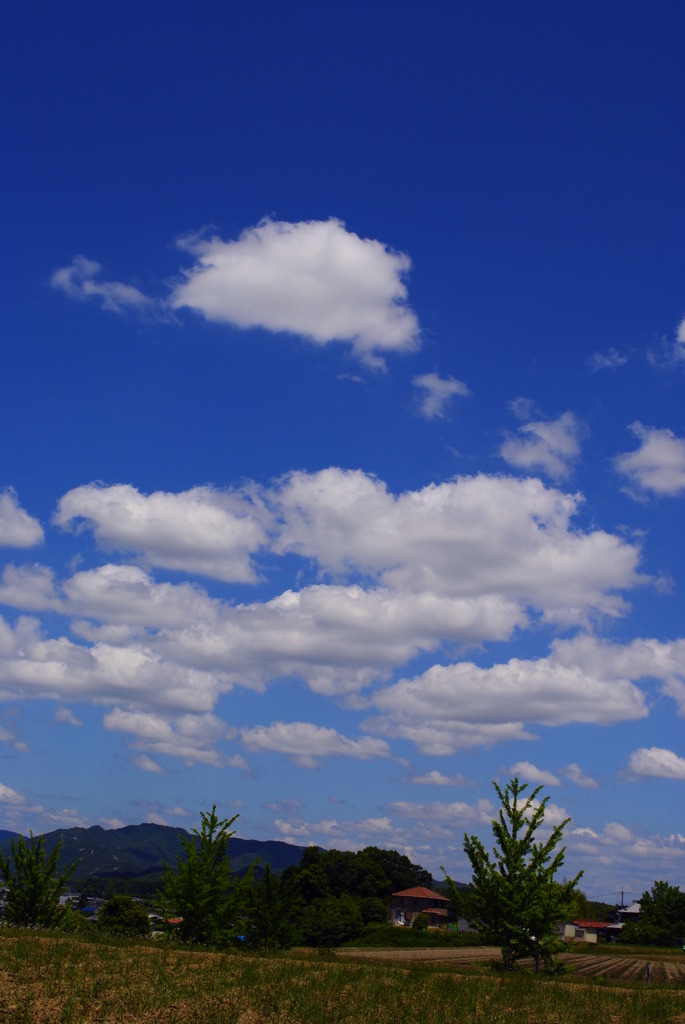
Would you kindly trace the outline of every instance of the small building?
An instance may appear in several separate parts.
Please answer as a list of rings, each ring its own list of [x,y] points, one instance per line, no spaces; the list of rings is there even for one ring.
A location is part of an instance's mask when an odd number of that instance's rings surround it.
[[[447,918],[449,898],[423,886],[417,886],[393,893],[389,905],[388,916],[391,923],[400,926],[411,926],[416,915],[420,913],[428,914],[430,927],[438,927],[447,925]]]

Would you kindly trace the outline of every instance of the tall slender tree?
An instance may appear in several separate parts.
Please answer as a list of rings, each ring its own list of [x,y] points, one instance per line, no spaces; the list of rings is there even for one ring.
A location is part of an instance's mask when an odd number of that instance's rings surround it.
[[[240,931],[241,902],[245,880],[238,882],[231,876],[228,849],[229,838],[236,832],[229,829],[238,816],[227,819],[218,819],[215,804],[210,812],[201,812],[201,830],[193,829],[194,838],[181,837],[185,858],[179,856],[175,870],[165,863],[166,875],[162,890],[163,901],[168,909],[183,919],[179,932],[183,940],[210,945],[224,946]]]
[[[60,873],[57,868],[62,842],[58,843],[48,856],[45,849],[43,836],[35,837],[31,831],[28,843],[23,836],[11,840],[11,854],[6,859],[0,853],[0,873],[8,890],[5,905],[5,919],[11,924],[30,927],[60,927],[66,922],[67,910],[59,905],[59,898],[78,864],[78,860]]]
[[[497,818],[491,823],[495,844],[491,856],[477,837],[465,834],[463,846],[473,869],[473,878],[468,900],[469,917],[487,941],[500,947],[504,966],[511,969],[520,957],[534,956],[537,971],[541,957],[548,968],[554,965],[558,942],[554,934],[554,926],[571,909],[575,896],[574,891],[583,871],[569,881],[557,882],[555,876],[565,861],[565,847],[559,848],[569,818],[554,826],[546,838],[535,840],[543,824],[549,796],[538,802],[541,786],[536,787],[528,797],[524,797],[527,786],[515,777],[502,789],[497,783],[493,783],[501,804]],[[453,889],[455,884],[447,877]]]

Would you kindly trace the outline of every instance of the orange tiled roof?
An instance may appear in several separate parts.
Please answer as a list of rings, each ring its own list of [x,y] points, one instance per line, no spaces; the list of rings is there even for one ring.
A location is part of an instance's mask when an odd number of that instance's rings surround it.
[[[448,898],[426,887],[421,886],[417,886],[411,888],[393,893],[393,897],[408,897],[428,899],[433,899],[448,902]]]

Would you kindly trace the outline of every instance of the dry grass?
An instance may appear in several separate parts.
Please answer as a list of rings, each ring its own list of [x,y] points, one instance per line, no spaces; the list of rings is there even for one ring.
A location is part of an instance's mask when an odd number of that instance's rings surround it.
[[[228,954],[187,950],[156,944],[95,943],[76,938],[4,931],[0,933],[0,1021],[4,1024],[77,1024],[158,1024],[219,1024],[394,1024],[398,1021],[437,1024],[465,1019],[476,1024],[595,1024],[674,1024],[685,1021],[685,991],[676,987],[624,980],[543,979],[525,971],[510,978],[493,973],[488,966],[471,961],[447,962],[439,956],[413,963],[410,957],[388,961],[374,951],[373,961],[361,960],[350,954],[325,958],[303,951],[268,957],[240,953]]]

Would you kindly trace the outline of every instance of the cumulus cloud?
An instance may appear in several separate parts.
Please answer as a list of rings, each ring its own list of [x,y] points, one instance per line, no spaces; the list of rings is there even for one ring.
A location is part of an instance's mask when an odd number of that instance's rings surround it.
[[[38,520],[31,516],[20,506],[15,492],[11,489],[7,489],[0,493],[0,546],[20,548],[27,548],[42,543],[44,538],[43,530]]]
[[[0,586],[0,603],[19,609],[30,611],[51,610],[60,610],[62,603],[55,589],[53,569],[40,565],[20,566],[9,564],[3,570]]]
[[[286,754],[303,767],[314,767],[321,757],[342,756],[365,760],[390,757],[390,749],[384,741],[365,736],[358,740],[353,740],[339,733],[335,729],[317,726],[307,722],[275,722],[270,727],[260,726],[241,729],[242,742],[251,751],[274,751]]]
[[[135,736],[134,748],[149,750],[156,754],[182,758],[189,766],[195,763],[208,764],[221,768],[227,761],[215,748],[216,742],[234,734],[223,722],[212,714],[196,715],[188,714],[172,719],[148,712],[115,708],[104,716],[103,723],[107,729],[120,731]]]
[[[518,777],[535,785],[558,786],[561,784],[559,779],[551,772],[541,769],[537,767],[529,761],[518,761],[509,768],[509,774],[513,777]]]
[[[580,532],[571,525],[583,497],[563,493],[533,478],[494,477],[480,474],[393,495],[382,481],[360,471],[331,468],[315,473],[294,472],[284,479],[271,497],[283,523],[272,547],[278,554],[293,552],[317,560],[321,568],[335,573],[362,572],[403,593],[426,592],[471,598],[492,595],[538,608],[547,619],[569,623],[582,621],[591,611],[620,616],[626,608],[616,590],[641,582],[636,572],[640,549],[602,531]]]
[[[677,496],[685,492],[685,439],[679,438],[670,430],[643,426],[639,421],[631,424],[630,429],[640,442],[639,448],[634,451],[619,455],[614,460],[614,466],[618,473],[628,478],[630,486],[640,492],[650,491],[657,496]]]
[[[63,584],[70,614],[82,615],[110,623],[117,623],[131,627],[171,628],[186,626],[189,622],[215,619],[220,602],[212,601],[200,587],[185,583],[176,584],[158,583],[140,567],[108,563],[95,569],[78,572]]]
[[[51,277],[51,287],[63,292],[71,298],[77,300],[93,299],[99,302],[104,310],[119,313],[130,311],[144,312],[152,308],[153,302],[136,287],[116,281],[97,280],[102,269],[101,264],[78,254],[68,266],[58,269]]]
[[[407,255],[392,250],[379,241],[361,237],[347,230],[341,220],[333,219],[292,223],[267,219],[243,232],[237,240],[186,238],[179,243],[195,257],[195,264],[185,272],[185,280],[176,287],[170,299],[173,308],[191,307],[209,320],[227,323],[240,328],[262,327],[270,331],[296,333],[320,345],[335,341],[350,342],[356,354],[369,363],[379,364],[379,352],[410,351],[418,347],[419,323],[407,303],[406,277],[411,265]]]
[[[605,369],[615,369],[627,363],[627,357],[618,352],[617,348],[611,347],[605,352],[597,351],[587,360],[587,364],[592,372],[598,372]]]
[[[157,492],[146,496],[130,485],[107,486],[92,484],[75,488],[61,498],[53,521],[67,529],[77,522],[85,523],[93,530],[99,544],[107,550],[134,553],[150,565],[196,573],[219,579],[240,582],[253,582],[256,578],[249,555],[265,542],[265,528],[260,521],[260,512],[245,493],[221,491],[201,486],[181,493]]]
[[[640,748],[631,754],[629,764],[630,771],[637,776],[685,780],[685,759],[672,751],[664,748],[653,747],[649,748]]]
[[[509,464],[526,471],[541,471],[555,480],[562,480],[569,476],[580,455],[581,448],[580,441],[583,434],[583,427],[572,412],[568,411],[555,420],[533,421],[521,425],[516,436],[508,435],[500,450],[500,454]]]
[[[597,782],[585,774],[577,763],[570,763],[561,769],[561,773],[571,782],[583,788],[591,788],[595,789],[599,788]]]
[[[478,745],[491,746],[505,739],[532,739],[524,724],[531,723],[552,727],[573,723],[602,724],[640,719],[648,714],[644,693],[631,680],[631,668],[620,658],[612,665],[609,657],[602,661],[600,645],[596,644],[598,657],[594,662],[585,650],[574,651],[574,644],[554,646],[549,657],[528,661],[517,659],[485,669],[468,662],[433,666],[417,677],[402,680],[375,693],[369,700],[370,705],[381,711],[380,717],[367,719],[364,726],[369,732],[412,740],[424,752],[430,754],[451,754],[457,749],[468,749]],[[656,659],[652,659],[648,674],[657,674]],[[633,678],[642,676],[641,668],[633,666]],[[623,651],[625,662],[630,658],[629,652]],[[529,764],[530,772],[539,771]]]
[[[417,410],[419,415],[426,419],[443,418],[452,399],[458,396],[468,397],[471,393],[466,384],[450,376],[442,378],[434,372],[414,377],[412,383],[418,390]]]
[[[620,591],[639,584],[639,548],[603,531],[578,529],[573,520],[583,500],[531,479],[477,475],[395,494],[372,475],[333,467],[316,473],[292,473],[270,485],[248,484],[238,492],[206,488],[145,496],[129,485],[76,487],[61,500],[55,520],[66,528],[92,530],[102,548],[132,553],[137,562],[244,582],[257,581],[253,560],[280,572],[280,557],[302,568],[298,588],[267,596],[267,580],[252,602],[235,603],[211,597],[198,584],[158,582],[145,566],[111,561],[58,582],[43,566],[6,570],[0,590],[19,607],[55,610],[70,618],[70,635],[47,635],[35,618],[23,617],[11,625],[0,618],[0,695],[7,700],[42,697],[66,704],[83,700],[110,707],[106,726],[131,736],[136,753],[247,768],[244,760],[224,750],[229,727],[211,725],[219,697],[238,686],[258,690],[287,675],[302,680],[318,693],[346,697],[351,706],[376,708],[362,740],[304,731],[296,740],[310,743],[303,756],[316,759],[318,749],[349,756],[389,756],[388,738],[408,739],[434,755],[533,736],[529,724],[623,721],[646,713],[642,692],[634,685],[638,669],[661,680],[663,691],[685,709],[683,657],[674,645],[655,647],[649,640],[629,651],[554,647],[549,657],[481,668],[466,660],[380,689],[370,702],[359,692],[386,683],[397,669],[421,655],[455,659],[457,647],[508,639],[532,620],[583,626],[599,615],[621,615],[627,607]],[[245,735],[251,743],[285,742],[294,723]],[[285,746],[282,752],[292,757],[303,751]]]

